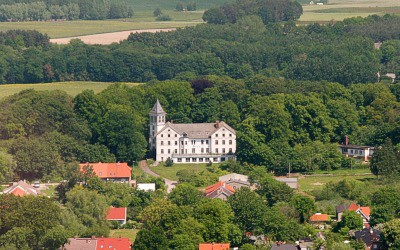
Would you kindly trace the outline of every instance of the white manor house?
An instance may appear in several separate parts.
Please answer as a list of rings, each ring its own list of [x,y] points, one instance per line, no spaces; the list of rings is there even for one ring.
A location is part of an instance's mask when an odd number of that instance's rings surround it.
[[[206,123],[178,124],[171,122],[166,122],[166,113],[163,109],[158,100],[157,100],[150,113],[150,124],[149,139],[150,149],[155,151],[156,161],[165,161],[170,157],[174,163],[196,163],[221,162],[231,158],[235,159],[236,145],[236,131],[224,122]]]

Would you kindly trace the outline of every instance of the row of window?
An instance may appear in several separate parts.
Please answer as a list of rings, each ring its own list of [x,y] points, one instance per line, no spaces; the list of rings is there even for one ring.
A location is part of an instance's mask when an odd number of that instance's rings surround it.
[[[200,151],[200,153],[209,153],[209,148],[201,148]],[[188,154],[187,149],[181,149],[181,154]],[[194,148],[193,147],[191,153],[194,154],[196,153],[196,149]],[[167,149],[166,152],[169,154],[171,154],[171,149]],[[226,153],[226,149],[224,148],[222,148],[222,152],[220,153]],[[215,153],[219,153],[219,149],[217,147],[215,150]],[[178,153],[178,149],[174,149],[173,153],[174,152],[176,154]],[[231,153],[233,152],[231,147],[230,149],[229,147],[229,151],[227,152]],[[161,149],[160,152],[162,154],[164,154],[164,149]]]
[[[209,144],[209,140],[201,140],[201,144],[204,145],[204,141],[205,141],[207,146]],[[192,145],[195,145],[196,140],[193,140],[191,141]],[[224,144],[225,146],[226,142],[227,141],[223,140],[221,142],[223,146]],[[219,141],[217,139],[215,142],[216,145],[219,145]],[[171,145],[171,141],[167,141],[167,145]],[[174,141],[174,145],[178,145],[178,141]],[[229,140],[229,145],[232,145],[232,140]],[[160,141],[160,144],[163,145],[164,145],[164,141]],[[181,141],[181,145],[184,145],[184,141]],[[185,145],[187,145],[187,141],[185,141]]]
[[[165,116],[158,116],[158,122],[165,122]],[[150,120],[152,123],[157,122],[157,117],[153,116],[150,116]]]
[[[233,134],[229,133],[229,137],[232,137],[232,135]],[[215,134],[216,137],[220,136],[218,135],[220,134]],[[222,137],[225,137],[225,134],[222,134]]]

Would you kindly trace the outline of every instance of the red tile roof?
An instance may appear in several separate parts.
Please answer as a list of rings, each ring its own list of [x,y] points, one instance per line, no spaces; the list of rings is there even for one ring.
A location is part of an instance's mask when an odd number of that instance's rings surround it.
[[[360,207],[361,212],[366,216],[368,216],[369,217],[371,213],[370,208],[371,207]]]
[[[347,209],[349,211],[356,211],[360,208],[359,207],[357,204],[353,203],[350,205],[349,206]]]
[[[130,250],[131,248],[131,243],[128,238],[97,238],[97,245],[96,250]]]
[[[1,192],[0,193],[5,194],[11,194],[19,196],[31,195],[35,195],[35,196],[40,194],[40,191],[32,186],[28,184],[23,181],[19,181],[18,183],[15,183],[11,186],[7,188],[6,188]]]
[[[202,243],[200,244],[199,245],[199,250],[229,250],[230,248],[230,244],[228,243]]]
[[[119,208],[111,207],[107,212],[106,220],[126,220],[126,216],[127,208],[125,207]]]
[[[130,178],[132,170],[131,169],[128,165],[127,163],[104,163],[98,162],[100,163],[83,163],[79,164],[81,172],[82,170],[83,172],[83,167],[86,166],[92,166],[93,170],[98,177],[101,178]]]
[[[312,222],[324,222],[329,221],[329,218],[328,214],[325,214],[317,213],[313,215],[312,215],[309,220]]]
[[[224,187],[231,192],[235,193],[235,189],[231,186],[221,181],[217,182],[217,183],[212,185],[205,188],[205,191],[206,195],[213,192],[218,189],[222,187]]]

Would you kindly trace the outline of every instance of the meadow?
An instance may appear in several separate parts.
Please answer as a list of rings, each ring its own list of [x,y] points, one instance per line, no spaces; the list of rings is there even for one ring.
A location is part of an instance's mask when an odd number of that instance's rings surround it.
[[[88,89],[92,90],[97,93],[105,89],[114,83],[108,82],[83,82],[77,81],[75,82],[55,82],[51,83],[29,84],[6,84],[0,85],[0,99],[17,93],[23,90],[28,89],[34,89],[40,91],[49,90],[47,91],[56,90],[61,90],[65,91],[68,95],[74,96],[80,93],[84,90]],[[124,83],[130,86],[135,86],[140,83]]]
[[[207,169],[207,165],[206,163],[200,164],[173,164],[173,166],[167,167],[162,163],[157,166],[153,167],[150,167],[151,170],[156,173],[165,178],[176,181],[179,179],[176,175],[177,172],[181,170],[185,170],[190,169],[194,170],[197,172],[206,171]],[[213,166],[218,166],[220,165],[214,163]]]

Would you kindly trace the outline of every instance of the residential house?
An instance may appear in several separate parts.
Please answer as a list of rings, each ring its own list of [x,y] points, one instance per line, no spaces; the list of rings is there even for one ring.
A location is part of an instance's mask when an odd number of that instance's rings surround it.
[[[276,242],[276,244],[273,244],[271,248],[271,250],[298,250],[298,247],[294,244],[286,244],[286,242]]]
[[[90,168],[91,167],[96,176],[105,181],[114,182],[126,183],[131,184],[131,180],[132,170],[128,165],[126,162],[110,163],[104,163],[101,162],[97,163],[83,163],[79,164],[81,172],[86,171],[86,168]]]
[[[360,240],[363,241],[366,247],[365,249],[367,250],[380,249],[381,240],[380,239],[381,231],[375,229],[369,228],[365,228],[361,230],[355,232],[355,236],[356,240]]]
[[[154,191],[156,190],[156,186],[155,183],[138,183],[136,186],[136,187],[138,190],[147,191]]]
[[[171,121],[166,123],[166,113],[163,109],[158,99],[150,112],[150,120],[149,141],[150,149],[155,151],[156,161],[166,161],[169,157],[175,163],[196,163],[221,162],[231,158],[236,159],[235,153],[236,151],[236,131],[223,121],[211,123],[176,124]]]
[[[218,198],[223,200],[227,200],[227,198],[235,193],[235,189],[231,186],[225,183],[225,182],[220,181],[215,184],[207,187],[205,189],[205,197],[210,198]]]
[[[10,182],[9,187],[5,188],[0,194],[12,194],[18,196],[32,195],[36,196],[40,194],[40,191],[32,186],[21,180],[22,181],[20,181],[16,183],[11,183]]]
[[[329,215],[327,214],[315,213],[309,218],[309,222],[315,226],[319,228],[323,229],[325,226],[330,220]]]
[[[360,158],[364,160],[364,161],[368,161],[370,159],[374,152],[374,147],[369,146],[365,146],[353,145],[349,144],[349,140],[347,136],[345,138],[345,144],[339,144],[338,148],[340,152],[348,157]]]
[[[248,176],[234,173],[230,173],[232,174],[229,174],[219,177],[219,181],[224,182],[232,187],[236,190],[240,189],[241,187],[245,187],[250,188],[250,183],[248,180]]]
[[[132,244],[128,238],[99,238],[94,237],[90,238],[72,238],[68,239],[68,244],[67,244],[60,248],[60,249],[65,250],[104,250],[108,249],[117,250],[131,250],[131,246]]]
[[[308,238],[303,238],[298,241],[298,249],[301,250],[313,250],[315,249],[315,245],[312,239]]]
[[[116,221],[123,225],[126,224],[127,210],[127,208],[125,207],[118,208],[114,207],[112,207],[107,211],[106,220],[109,221]]]
[[[354,203],[353,203],[349,205],[347,205],[343,204],[339,206],[336,207],[337,220],[340,221],[342,220],[342,216],[344,211],[354,211],[359,214],[362,218],[363,219],[364,227],[369,227],[368,223],[370,219],[370,215],[371,211],[370,212],[370,207],[361,207],[361,206]]]
[[[230,243],[200,243],[199,246],[199,250],[229,250],[230,248]]]

